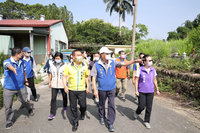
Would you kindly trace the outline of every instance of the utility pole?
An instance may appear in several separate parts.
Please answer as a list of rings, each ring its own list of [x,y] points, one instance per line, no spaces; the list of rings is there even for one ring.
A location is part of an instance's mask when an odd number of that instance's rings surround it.
[[[136,22],[137,8],[137,0],[133,0],[134,12],[133,25],[133,30],[132,39],[132,43],[131,52],[132,52],[131,56],[131,60],[134,60],[135,48],[135,40],[136,26]],[[131,70],[133,70],[133,65],[131,65]]]

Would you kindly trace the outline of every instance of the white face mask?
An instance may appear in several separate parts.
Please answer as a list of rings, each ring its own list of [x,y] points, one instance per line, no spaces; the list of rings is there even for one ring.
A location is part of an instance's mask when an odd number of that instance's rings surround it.
[[[55,60],[56,63],[61,63],[61,60]]]
[[[84,60],[83,59],[82,56],[77,56],[76,61],[80,63]]]
[[[94,61],[98,61],[99,59],[99,57],[94,57]]]
[[[26,56],[29,57],[30,57],[31,53],[26,53]]]
[[[120,57],[125,59],[126,57],[126,55],[120,55],[122,56]]]
[[[149,61],[148,64],[149,67],[151,67],[153,63],[152,61]]]
[[[48,58],[51,60],[52,60],[52,57]]]
[[[106,60],[107,60],[111,59],[111,55],[109,54],[110,55],[106,55]]]

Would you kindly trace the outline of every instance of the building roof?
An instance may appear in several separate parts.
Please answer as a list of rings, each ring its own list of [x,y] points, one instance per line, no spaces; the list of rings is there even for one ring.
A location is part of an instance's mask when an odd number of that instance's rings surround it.
[[[9,27],[48,27],[57,23],[62,22],[61,20],[43,20],[45,21],[37,20],[28,20],[12,19],[3,19],[5,20],[0,20],[0,27],[6,27],[4,26]]]

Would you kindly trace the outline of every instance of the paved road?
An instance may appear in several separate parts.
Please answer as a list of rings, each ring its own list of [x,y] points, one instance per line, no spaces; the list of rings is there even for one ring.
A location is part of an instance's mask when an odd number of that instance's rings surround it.
[[[128,90],[126,96],[126,102],[122,101],[118,98],[116,98],[116,120],[114,125],[116,133],[128,133],[132,132],[143,133],[145,132],[150,133],[199,133],[200,129],[196,128],[193,123],[189,121],[186,117],[180,115],[166,108],[162,105],[155,99],[154,102],[151,120],[151,129],[146,129],[143,124],[144,113],[136,120],[133,119],[133,113],[137,106],[137,100],[133,96],[134,93],[132,84],[129,81],[128,86]],[[70,113],[69,108],[66,114],[62,112],[62,96],[58,94],[58,107],[56,117],[53,121],[48,121],[47,118],[49,114],[50,106],[50,90],[48,87],[47,82],[44,82],[37,87],[38,94],[40,95],[39,102],[35,103],[34,102],[35,114],[33,117],[26,117],[27,113],[25,109],[19,109],[21,104],[19,102],[15,102],[13,106],[13,110],[15,111],[15,122],[12,128],[8,130],[5,129],[5,119],[4,108],[0,110],[0,133],[70,133],[72,128],[72,127],[69,121],[70,119]],[[99,133],[108,132],[107,128],[99,124],[98,119],[98,110],[92,99],[92,95],[88,93],[87,103],[88,105],[86,119],[82,121],[79,121],[79,127],[77,133]]]

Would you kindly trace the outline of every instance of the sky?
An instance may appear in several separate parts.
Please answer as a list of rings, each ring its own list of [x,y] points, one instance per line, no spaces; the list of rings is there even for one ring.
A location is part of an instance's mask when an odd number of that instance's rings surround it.
[[[149,33],[146,39],[150,38],[155,39],[166,39],[168,35],[168,32],[173,31],[175,31],[177,27],[183,25],[183,24],[186,20],[190,20],[193,21],[200,12],[200,0],[138,0],[138,6],[136,22],[137,24],[141,23],[146,25]],[[115,26],[119,26],[119,16],[117,13],[113,12],[111,16],[109,12],[106,12],[106,4],[102,1],[104,0],[14,0],[21,3],[30,4],[34,4],[39,3],[45,5],[51,4],[54,3],[58,6],[62,6],[66,5],[68,10],[72,12],[73,14],[73,18],[74,22],[78,21],[80,22],[86,20],[88,20],[94,18],[102,19],[106,22],[111,23]],[[129,15],[126,15],[126,20],[122,24],[122,26],[124,26],[131,28],[133,24],[133,16]],[[0,0],[0,2],[3,2],[7,0],[5,0]]]

